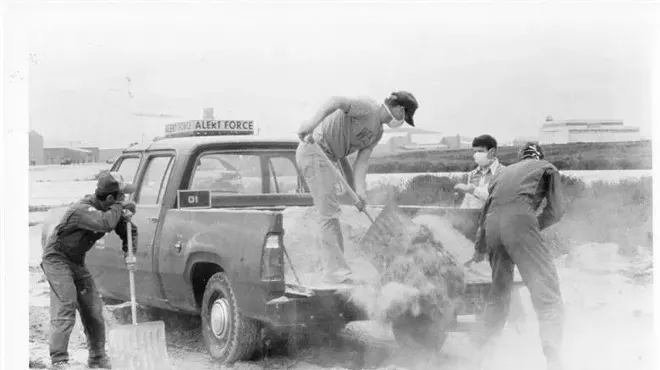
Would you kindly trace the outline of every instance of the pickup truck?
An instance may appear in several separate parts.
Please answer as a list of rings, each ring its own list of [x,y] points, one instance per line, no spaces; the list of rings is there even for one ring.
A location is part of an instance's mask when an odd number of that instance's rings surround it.
[[[120,172],[126,181],[136,184],[137,190],[132,199],[137,203],[137,211],[132,219],[139,229],[136,275],[136,298],[139,305],[202,316],[202,334],[211,356],[224,364],[249,359],[262,343],[262,329],[286,332],[290,329],[319,330],[341,330],[347,322],[369,319],[365,312],[351,303],[340,291],[299,286],[295,281],[286,281],[283,236],[283,210],[290,206],[305,207],[314,205],[306,184],[298,172],[295,161],[296,140],[266,138],[243,134],[225,135],[182,135],[162,138],[127,148],[110,169]],[[108,233],[87,253],[86,262],[105,301],[129,301],[128,274],[122,257],[121,242],[116,233]],[[484,281],[468,282],[461,316],[478,313],[490,283],[488,276]],[[452,213],[455,227],[469,237],[473,235],[478,210],[445,209],[437,207],[435,213]],[[417,334],[419,327],[429,327],[426,323],[413,321],[393,327],[396,338],[426,338],[429,333]],[[61,214],[61,210],[48,217],[44,225],[42,241],[46,239]],[[457,319],[454,325],[433,333],[441,347],[447,332],[461,330]],[[402,208],[413,216],[421,208],[409,206]]]

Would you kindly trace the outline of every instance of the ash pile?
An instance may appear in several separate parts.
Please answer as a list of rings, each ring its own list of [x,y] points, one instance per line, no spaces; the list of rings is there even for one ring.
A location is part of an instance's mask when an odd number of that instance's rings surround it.
[[[379,278],[375,284],[358,288],[351,295],[352,300],[366,308],[371,318],[385,324],[392,324],[397,336],[397,326],[410,326],[410,322],[424,323],[420,326],[438,325],[443,327],[452,322],[465,288],[465,272],[453,254],[450,253],[434,235],[433,231],[426,225],[416,223],[400,212],[391,209],[386,211],[387,219],[379,217],[374,228],[365,236],[360,244],[361,253],[379,270]]]

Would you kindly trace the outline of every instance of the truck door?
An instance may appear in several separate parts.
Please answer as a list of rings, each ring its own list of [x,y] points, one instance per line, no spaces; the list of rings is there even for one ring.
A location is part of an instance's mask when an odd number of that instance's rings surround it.
[[[137,205],[137,210],[132,220],[138,228],[138,246],[136,266],[136,299],[140,302],[162,308],[169,308],[161,289],[157,268],[157,256],[158,248],[155,242],[157,234],[167,212],[161,205],[174,163],[174,152],[150,152],[146,160],[146,165],[142,173],[134,199]],[[125,287],[128,287],[128,275],[126,274],[126,283]]]
[[[103,238],[99,239],[94,246],[87,252],[86,264],[98,285],[100,291],[103,296],[119,299],[125,299],[129,293],[127,289],[128,278],[121,248],[121,241],[116,233],[112,232],[106,234]],[[122,174],[124,180],[131,183],[134,182],[140,162],[140,154],[135,153],[124,155],[119,158],[112,167],[112,171],[116,171]]]

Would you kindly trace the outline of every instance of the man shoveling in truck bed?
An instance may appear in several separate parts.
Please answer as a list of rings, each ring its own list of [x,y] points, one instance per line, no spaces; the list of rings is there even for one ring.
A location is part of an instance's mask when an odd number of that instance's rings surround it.
[[[308,121],[301,126],[298,132],[301,142],[298,147],[296,155],[297,164],[310,189],[319,216],[320,230],[319,240],[321,249],[324,254],[324,269],[323,282],[331,284],[350,284],[357,283],[343,254],[344,242],[339,219],[340,210],[337,191],[338,180],[319,150],[323,150],[330,160],[339,162],[348,182],[361,198],[358,208],[363,210],[366,193],[366,176],[369,157],[382,136],[384,123],[393,128],[399,127],[405,122],[414,127],[413,116],[418,107],[417,101],[411,93],[403,91],[392,92],[382,104],[370,99],[357,99],[341,97],[332,98]],[[356,151],[358,153],[352,170],[347,157]]]
[[[507,319],[513,282],[514,266],[517,266],[531,296],[532,303],[538,317],[542,349],[550,369],[561,369],[560,350],[563,333],[563,305],[558,276],[551,252],[542,238],[540,231],[558,222],[564,213],[560,188],[560,175],[555,166],[545,160],[541,147],[535,143],[529,142],[522,147],[519,153],[520,161],[501,170],[499,174],[490,184],[488,197],[479,221],[480,230],[475,243],[475,254],[472,261],[480,262],[488,252],[493,281],[482,318],[484,330],[476,335],[478,345],[483,346],[500,333]],[[537,216],[537,211],[545,197],[547,203],[541,214]]]
[[[124,184],[121,175],[117,173],[105,172],[98,179],[97,188],[94,195],[87,197],[72,205],[63,216],[60,222],[55,228],[44,249],[41,266],[51,288],[50,331],[49,347],[53,368],[65,368],[69,362],[68,347],[69,339],[75,323],[77,309],[80,313],[89,347],[88,367],[93,368],[110,368],[110,362],[105,349],[105,323],[102,313],[102,301],[91,274],[85,266],[85,255],[94,244],[107,233],[115,230],[124,243],[124,252],[127,253],[127,224],[123,214],[124,210],[135,213],[135,203],[123,201],[124,194],[134,192],[135,188],[129,184]],[[137,246],[137,230],[133,225],[133,247]],[[131,269],[134,261],[125,260]]]

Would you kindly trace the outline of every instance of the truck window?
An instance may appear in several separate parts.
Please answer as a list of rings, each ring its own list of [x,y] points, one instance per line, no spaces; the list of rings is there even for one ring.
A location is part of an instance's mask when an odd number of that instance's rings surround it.
[[[120,173],[125,181],[131,183],[133,182],[138,168],[139,167],[140,159],[137,157],[123,157],[118,160],[116,165],[114,166],[113,170]]]
[[[302,186],[299,180],[297,168],[292,158],[282,156],[274,157],[276,156],[268,158],[270,189],[270,193],[284,193],[289,194],[304,193]]]
[[[172,160],[172,156],[154,156],[149,159],[145,173],[138,190],[138,195],[137,202],[140,204],[160,204],[166,188],[173,161]]]
[[[189,188],[192,190],[210,190],[217,193],[242,194],[256,195],[262,193],[262,178],[260,162],[260,155],[256,154],[240,154],[214,153],[201,156],[197,161],[192,176]]]

